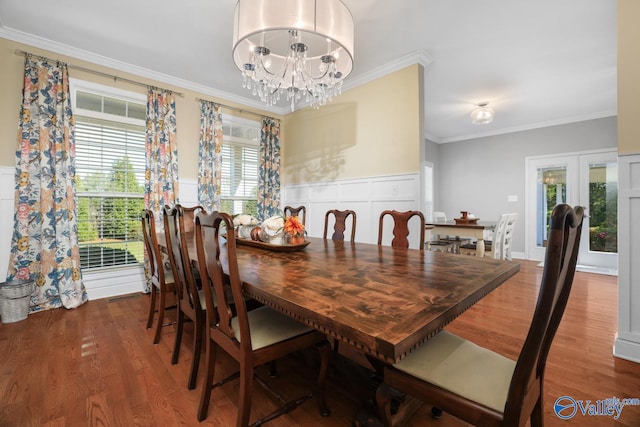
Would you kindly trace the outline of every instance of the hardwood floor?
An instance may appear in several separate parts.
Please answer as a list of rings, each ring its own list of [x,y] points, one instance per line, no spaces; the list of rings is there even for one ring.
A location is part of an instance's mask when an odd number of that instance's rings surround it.
[[[26,321],[0,325],[0,426],[157,426],[194,425],[233,426],[236,412],[237,384],[233,382],[213,391],[208,420],[198,424],[196,414],[202,382],[192,392],[186,388],[191,356],[191,327],[187,324],[180,361],[176,366],[170,363],[175,327],[165,326],[159,345],[152,345],[152,330],[145,329],[148,295],[136,294],[122,297],[92,301],[74,310],[61,309],[33,314]],[[547,426],[588,425],[640,426],[640,406],[625,406],[618,421],[608,416],[584,416],[579,412],[570,420],[562,421],[553,413],[553,405],[558,397],[567,395],[586,402],[610,398],[640,398],[640,364],[612,357],[612,347],[617,327],[617,277],[578,272],[565,315],[549,355],[545,384],[545,422]],[[542,273],[536,263],[525,261],[520,272],[449,325],[447,329],[512,358],[516,358],[530,321]],[[370,396],[373,384],[370,372],[351,360],[367,363],[345,343],[339,347],[350,359],[341,356],[332,362],[327,399],[332,415],[321,419],[313,400],[268,424],[275,426],[352,426],[359,409]],[[286,399],[295,398],[315,382],[315,354],[309,352],[278,362],[279,377],[271,380],[263,369],[261,376]],[[430,406],[424,405],[410,421],[409,426],[462,426],[467,425],[447,414],[437,421],[430,417]],[[267,414],[279,404],[262,386],[255,386],[251,420]],[[234,363],[220,351],[220,370],[230,372],[235,369]]]

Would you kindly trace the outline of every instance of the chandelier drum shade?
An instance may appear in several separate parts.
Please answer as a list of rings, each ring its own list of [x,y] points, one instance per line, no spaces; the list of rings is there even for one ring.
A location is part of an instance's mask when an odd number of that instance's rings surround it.
[[[239,0],[235,8],[233,42],[233,58],[236,65],[242,72],[244,86],[269,106],[276,104],[285,95],[293,110],[297,101],[304,99],[316,109],[341,93],[342,83],[353,69],[353,51],[354,30],[352,14],[340,0]]]
[[[495,112],[493,108],[488,107],[488,103],[481,103],[477,104],[477,108],[472,111],[470,115],[472,120],[472,124],[487,124],[492,122],[495,116]]]

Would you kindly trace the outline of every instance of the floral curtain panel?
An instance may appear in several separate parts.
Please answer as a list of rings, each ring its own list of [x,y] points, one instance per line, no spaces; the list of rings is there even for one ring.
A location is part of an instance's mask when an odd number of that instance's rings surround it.
[[[18,279],[33,279],[37,286],[31,297],[30,312],[62,307],[73,308],[87,302],[87,294],[82,280],[78,242],[76,208],[74,123],[71,107],[67,64],[51,63],[45,59],[26,56],[24,82],[16,158],[16,182],[14,228],[7,281]]]
[[[198,202],[209,212],[215,211],[220,209],[221,178],[221,155],[223,135],[222,122],[220,106],[211,102],[202,100],[201,105],[200,130],[198,176]]]
[[[164,205],[173,205],[178,203],[178,163],[175,96],[172,92],[162,89],[150,87],[147,94],[145,158],[146,156],[145,183],[145,208],[150,209],[154,212],[156,228],[162,228],[163,221],[161,215]],[[143,292],[150,292],[148,256],[145,249],[145,262],[144,268],[146,280]]]
[[[155,212],[157,224],[162,224],[159,215],[165,204],[172,205],[178,202],[178,163],[176,121],[175,96],[171,91],[150,87],[147,94],[146,129],[146,160],[145,183],[145,207]]]
[[[257,208],[259,220],[263,220],[277,214],[279,210],[280,200],[280,121],[272,118],[265,117],[262,122],[262,127],[259,154],[258,189],[258,199]]]

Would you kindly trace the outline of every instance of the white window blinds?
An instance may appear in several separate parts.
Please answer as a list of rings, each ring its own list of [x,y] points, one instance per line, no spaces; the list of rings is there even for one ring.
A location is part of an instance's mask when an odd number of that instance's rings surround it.
[[[221,210],[233,214],[245,213],[257,216],[258,159],[258,140],[260,128],[260,124],[254,121],[233,119],[227,118],[227,122],[223,126],[222,169]]]
[[[140,115],[140,103],[129,109],[130,103],[119,103],[117,99],[101,97],[102,103],[94,96],[77,91],[78,101],[82,99],[95,101],[91,105],[84,104],[91,112],[98,111],[90,117],[82,115],[82,107],[75,117],[76,165],[76,177],[78,200],[78,232],[82,269],[89,269],[136,264],[143,261],[143,246],[140,215],[144,205],[145,140],[143,121],[138,120],[141,124],[131,124],[135,121],[128,118],[128,122],[118,122],[117,112],[127,116],[128,110]],[[106,107],[109,111],[110,120],[98,118]]]

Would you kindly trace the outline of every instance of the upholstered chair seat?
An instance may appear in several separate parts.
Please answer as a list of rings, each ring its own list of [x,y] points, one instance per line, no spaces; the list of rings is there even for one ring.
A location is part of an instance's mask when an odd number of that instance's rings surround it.
[[[509,388],[515,367],[516,362],[492,351],[486,349],[446,331],[442,331],[393,366],[397,369],[454,393],[498,411],[504,410]]]
[[[267,307],[261,307],[247,312],[251,333],[251,342],[253,350],[257,350],[268,346],[303,334],[312,331],[311,328],[296,320]],[[234,317],[231,322],[236,339],[241,342],[241,335],[237,317]]]

